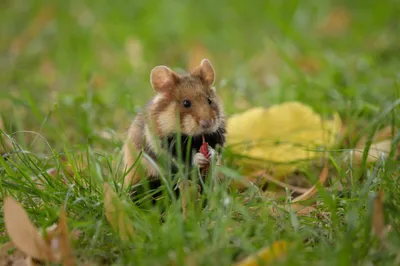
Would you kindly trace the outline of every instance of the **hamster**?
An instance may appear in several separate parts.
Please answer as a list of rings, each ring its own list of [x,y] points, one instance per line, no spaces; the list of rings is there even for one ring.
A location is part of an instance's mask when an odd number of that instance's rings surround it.
[[[150,81],[156,94],[147,104],[142,112],[138,114],[128,129],[127,138],[123,148],[125,169],[130,171],[125,175],[124,183],[128,185],[137,183],[143,178],[154,180],[160,179],[158,172],[153,163],[157,163],[162,153],[166,152],[168,156],[177,159],[176,142],[177,131],[180,131],[181,139],[181,156],[183,163],[188,159],[190,169],[196,166],[200,168],[206,167],[210,163],[206,156],[198,152],[203,142],[203,136],[208,145],[210,151],[220,159],[220,153],[215,151],[225,145],[226,123],[222,104],[216,94],[216,90],[214,86],[215,72],[213,67],[209,60],[203,59],[199,65],[187,74],[179,74],[165,66],[157,66],[151,70]],[[139,164],[135,163],[140,153],[144,153],[155,162],[151,162],[142,154]],[[176,174],[177,168],[172,165],[172,172]],[[189,148],[189,137],[193,137]],[[136,167],[141,167],[143,171],[137,171]]]

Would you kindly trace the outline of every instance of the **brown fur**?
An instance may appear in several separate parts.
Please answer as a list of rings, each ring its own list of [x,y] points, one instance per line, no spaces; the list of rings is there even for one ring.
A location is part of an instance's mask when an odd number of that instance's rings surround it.
[[[141,151],[146,152],[155,162],[161,149],[161,139],[169,137],[175,134],[179,123],[181,133],[188,136],[199,136],[203,134],[213,134],[218,131],[225,133],[225,119],[220,102],[216,95],[215,90],[212,86],[214,79],[214,71],[208,60],[203,60],[200,66],[193,70],[190,74],[182,76],[165,67],[161,66],[154,68],[151,75],[151,80],[153,87],[158,93],[147,105],[143,112],[137,116],[128,131],[128,137],[124,147],[124,159],[127,171],[132,166]],[[128,173],[125,179],[126,184],[139,182],[142,175],[148,178],[153,178],[158,176],[156,168],[146,159],[142,158],[140,165]],[[200,120],[206,120],[211,122],[212,126],[206,129],[200,126]],[[188,100],[192,103],[190,108],[185,108],[183,104],[184,100]],[[208,103],[210,98],[211,104]]]

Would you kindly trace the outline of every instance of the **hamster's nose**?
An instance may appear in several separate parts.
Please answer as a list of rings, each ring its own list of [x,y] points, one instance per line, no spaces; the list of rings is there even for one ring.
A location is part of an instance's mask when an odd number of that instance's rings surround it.
[[[212,122],[209,120],[200,120],[200,121],[199,123],[202,128],[210,128],[212,126]]]

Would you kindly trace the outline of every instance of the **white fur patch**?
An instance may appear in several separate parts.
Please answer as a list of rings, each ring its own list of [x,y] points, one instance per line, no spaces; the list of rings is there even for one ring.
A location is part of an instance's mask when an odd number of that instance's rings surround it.
[[[157,119],[157,124],[160,130],[163,135],[167,135],[171,133],[175,132],[177,126],[176,124],[177,120],[176,113],[176,103],[171,103],[165,110],[160,113]]]
[[[147,145],[149,146],[150,150],[154,151],[157,154],[159,151],[159,145],[157,145],[156,141],[155,134],[152,134],[148,126],[149,125],[146,125],[144,131],[146,142]]]
[[[197,124],[194,119],[191,115],[186,115],[183,120],[182,123],[182,125],[183,133],[189,135],[194,135],[196,132],[198,127]]]
[[[159,93],[154,97],[153,101],[153,105],[156,106],[158,102],[159,102],[164,98],[163,94]]]

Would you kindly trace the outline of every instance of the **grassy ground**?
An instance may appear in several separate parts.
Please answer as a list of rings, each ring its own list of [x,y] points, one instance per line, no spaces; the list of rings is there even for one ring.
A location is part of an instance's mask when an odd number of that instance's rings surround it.
[[[66,205],[69,227],[81,230],[84,236],[73,244],[78,257],[104,264],[135,265],[182,265],[184,258],[192,258],[199,265],[227,265],[277,240],[284,240],[293,243],[283,265],[392,265],[400,262],[396,253],[400,247],[400,192],[398,160],[393,156],[374,165],[353,166],[341,152],[352,147],[363,136],[372,136],[375,131],[387,125],[400,126],[398,117],[400,88],[400,2],[396,0],[376,1],[252,1],[200,1],[191,3],[187,1],[98,1],[90,4],[79,1],[5,1],[0,2],[0,99],[1,129],[13,139],[14,147],[6,149],[11,153],[7,160],[0,158],[0,200],[10,194],[23,203],[35,225],[46,227],[57,221],[60,205]],[[165,64],[175,68],[185,68],[203,54],[210,58],[217,72],[217,86],[228,115],[256,106],[266,106],[290,100],[297,100],[310,105],[324,117],[338,111],[347,129],[344,138],[331,153],[329,177],[333,190],[321,189],[316,197],[318,203],[317,214],[299,217],[289,213],[273,218],[267,207],[275,203],[271,199],[259,197],[256,191],[248,191],[243,196],[231,191],[229,195],[221,184],[216,191],[204,194],[213,208],[200,209],[190,206],[188,219],[184,221],[177,201],[167,203],[168,214],[162,224],[157,210],[137,208],[127,200],[136,236],[130,244],[123,243],[111,229],[104,216],[103,201],[103,181],[109,182],[119,191],[122,135],[137,111],[153,94],[149,81],[149,72],[154,65]],[[385,191],[384,204],[386,222],[393,227],[384,248],[371,233],[372,202],[379,188]],[[60,168],[66,165],[65,161],[72,165],[76,182],[67,185],[45,172],[52,167]],[[318,175],[318,171],[309,170],[302,174],[311,178]],[[40,190],[31,177],[36,175],[44,186]],[[393,148],[397,147],[400,138],[398,134],[393,141]],[[236,176],[234,167],[228,165],[230,175]],[[0,234],[1,242],[9,240],[5,234]],[[0,218],[0,231],[4,232],[4,222]],[[243,204],[244,196],[251,199]]]

